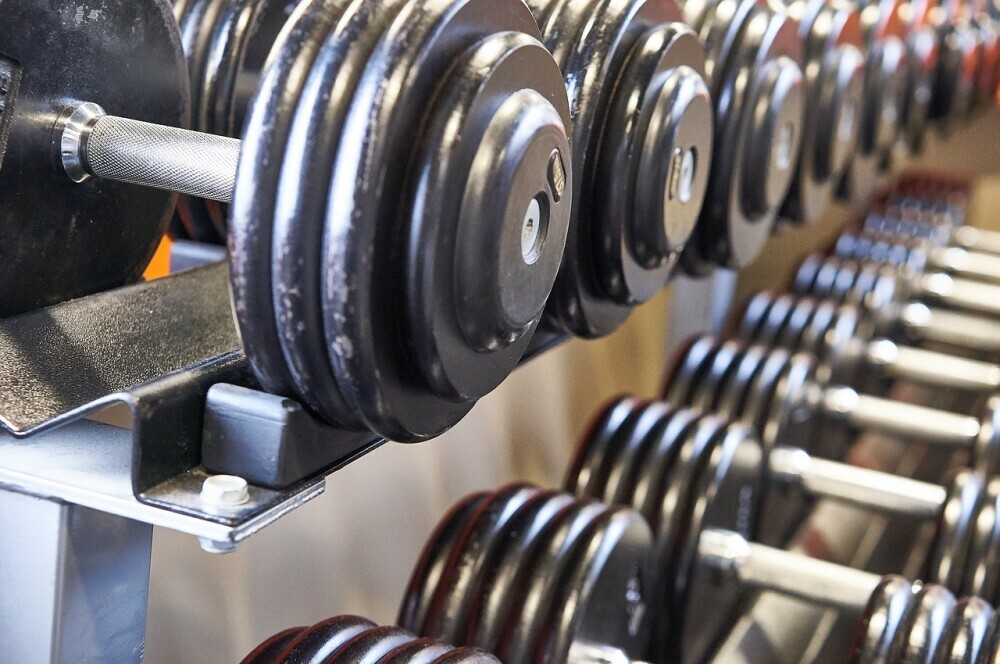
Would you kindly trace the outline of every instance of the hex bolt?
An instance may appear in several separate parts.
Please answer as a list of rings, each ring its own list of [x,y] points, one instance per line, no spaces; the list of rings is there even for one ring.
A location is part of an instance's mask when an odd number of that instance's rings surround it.
[[[209,505],[223,507],[244,505],[249,501],[249,486],[246,480],[241,477],[229,475],[214,475],[204,480],[200,494],[201,500]]]

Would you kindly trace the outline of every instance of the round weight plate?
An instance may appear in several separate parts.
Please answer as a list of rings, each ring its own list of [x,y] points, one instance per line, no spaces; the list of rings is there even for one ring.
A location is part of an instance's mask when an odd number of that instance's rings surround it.
[[[981,661],[980,657],[988,651],[990,644],[986,643],[994,616],[994,611],[983,599],[975,597],[968,597],[958,600],[952,610],[952,618],[938,646],[938,660],[952,664],[974,664]]]
[[[175,20],[165,0],[117,0],[89,8],[46,0],[27,0],[0,4],[0,148],[0,188],[4,193],[0,214],[7,236],[0,251],[0,317],[6,317],[138,281],[167,227],[176,197],[170,193],[98,178],[80,185],[67,178],[53,153],[55,122],[69,102],[93,102],[117,116],[171,126],[185,126],[189,101],[187,73]]]
[[[827,382],[850,385],[864,391],[881,393],[880,375],[878,371],[873,371],[867,360],[868,344],[872,336],[871,326],[855,305],[842,305],[837,310],[833,324],[824,336],[824,353],[818,358],[827,368]]]
[[[703,374],[710,366],[715,353],[721,341],[713,336],[701,336],[693,339],[686,343],[674,357],[672,365],[667,371],[664,392],[664,400],[675,406],[680,407],[689,404],[690,399]]]
[[[898,650],[890,655],[892,661],[923,663],[931,663],[943,633],[948,623],[955,599],[949,591],[941,586],[931,584],[924,585],[917,599],[918,603],[904,641],[900,643]]]
[[[726,380],[728,373],[737,367],[742,357],[746,344],[741,341],[730,340],[720,343],[709,367],[703,374],[699,383],[692,392],[689,405],[693,408],[706,413],[715,410],[714,405]]]
[[[242,660],[240,664],[275,664],[280,653],[294,640],[308,628],[302,627],[296,627],[288,629],[276,634],[260,644],[249,654]]]
[[[603,495],[594,497],[608,504],[615,505],[629,504],[634,492],[636,479],[647,460],[645,456],[650,450],[647,441],[662,433],[675,411],[672,406],[663,402],[653,402],[644,409],[630,426],[626,426],[612,442],[614,448],[611,452],[611,465],[608,470]]]
[[[268,660],[268,664],[292,664],[298,662],[322,662],[338,649],[357,636],[377,626],[369,620],[355,616],[338,616],[321,622],[303,630],[297,638],[293,641],[273,660]]]
[[[271,294],[279,341],[290,379],[300,399],[326,421],[360,429],[360,422],[346,405],[333,371],[323,327],[321,272],[324,216],[328,203],[327,193],[334,159],[340,143],[349,101],[367,61],[390,21],[399,11],[404,0],[393,0],[379,5],[358,4],[344,9],[317,52],[294,108],[283,159],[278,169],[279,175],[271,232]]]
[[[834,278],[830,288],[831,290],[830,297],[841,302],[850,301],[855,292],[854,286],[861,268],[859,261],[852,259],[833,259],[838,261],[838,270]]]
[[[815,297],[822,298],[821,294],[813,292],[815,280],[825,264],[824,257],[822,254],[810,254],[803,261],[798,268],[794,277],[791,289],[792,291],[802,295],[811,295]]]
[[[462,534],[470,520],[477,511],[489,498],[488,493],[477,493],[467,497],[459,503],[445,516],[429,539],[411,575],[409,583],[404,594],[397,623],[417,634],[424,634],[424,626],[428,620],[435,590],[439,585],[455,543]]]
[[[654,260],[644,269],[633,253],[633,237],[624,237],[640,207],[626,209],[627,219],[609,216],[605,204],[620,208],[638,203],[619,196],[639,183],[639,174],[629,175],[643,160],[643,150],[663,148],[675,125],[678,130],[674,138],[680,146],[703,131],[688,125],[705,122],[694,109],[705,101],[674,78],[667,82],[655,77],[682,63],[685,68],[697,73],[704,57],[689,38],[681,39],[667,24],[680,18],[675,3],[649,0],[582,0],[578,2],[531,2],[545,39],[567,81],[573,118],[573,138],[574,206],[565,255],[547,311],[547,324],[571,334],[588,338],[602,337],[621,326],[632,311],[634,300],[647,297],[665,283],[673,258],[658,266]],[[601,140],[619,145],[624,141],[637,151],[624,173],[616,169],[616,154],[603,152]],[[611,112],[617,103],[630,102],[637,105],[633,110],[635,136],[623,136],[615,118],[622,109]],[[680,124],[666,122],[664,116],[686,107],[679,97],[676,109],[669,107],[674,89],[693,102]],[[639,98],[611,97],[618,85],[642,88]],[[623,282],[626,269],[634,280],[634,297],[627,292],[631,287]],[[656,172],[672,162],[657,152]],[[655,183],[657,176],[652,172],[641,174]],[[656,32],[669,39],[656,45]],[[602,241],[611,236],[618,238],[604,247]],[[655,123],[660,121],[659,131],[647,131]],[[641,145],[648,137],[653,148]],[[609,192],[616,197],[614,202],[606,200]],[[708,165],[708,154],[701,160]]]
[[[299,97],[315,58],[333,26],[348,4],[347,0],[308,0],[297,7],[275,45],[272,57],[259,82],[257,93],[248,110],[230,220],[229,252],[230,276],[235,313],[248,359],[263,387],[269,392],[288,395],[294,394],[293,383],[282,350],[273,306],[271,268],[273,260],[272,244],[273,224],[281,170],[274,165],[282,163]]]
[[[948,494],[939,514],[932,544],[928,551],[924,577],[929,582],[938,583],[952,590],[959,590],[963,582],[965,567],[972,539],[975,533],[976,519],[984,493],[983,480],[970,471],[964,471],[957,474],[948,487]]]
[[[758,433],[760,433],[769,413],[774,392],[783,373],[787,371],[792,355],[783,349],[772,349],[767,354],[767,358],[756,373],[752,383],[748,386],[738,418],[751,424]]]
[[[761,291],[750,298],[743,311],[735,336],[752,343],[756,338],[758,330],[766,319],[773,301],[777,297],[776,293],[769,291]]]
[[[766,346],[771,346],[775,345],[790,316],[796,304],[796,299],[794,295],[785,293],[780,295],[774,300],[766,318],[759,330],[754,342]]]
[[[648,598],[650,582],[648,567],[653,535],[645,521],[632,510],[605,508],[594,526],[577,538],[570,574],[560,577],[547,619],[541,621],[543,638],[534,651],[536,662],[563,662],[574,661],[571,653],[589,645],[600,644],[622,652],[631,659],[645,656],[650,636]]]
[[[789,358],[786,369],[777,375],[769,390],[762,380],[755,389],[771,393],[766,402],[760,401],[764,419],[758,430],[763,444],[768,451],[779,445],[791,445],[805,449],[808,453],[818,453],[829,458],[839,458],[838,452],[842,453],[845,445],[846,432],[834,422],[832,426],[827,426],[816,404],[818,394],[822,388],[816,382],[816,363],[812,356],[800,353]]]
[[[569,515],[578,503],[569,493],[545,492],[522,508],[510,522],[507,536],[491,554],[479,581],[478,592],[466,618],[467,629],[465,642],[501,656],[503,634],[508,626],[508,616],[517,615],[524,610],[519,589],[522,576],[532,573],[533,555],[540,537]]]
[[[896,626],[885,660],[890,662],[905,661],[901,659],[910,651],[910,638],[916,622],[920,619],[930,589],[941,587],[932,585],[928,586],[918,581],[912,585],[912,598],[906,611]]]
[[[963,595],[974,595],[982,597],[992,604],[996,603],[1000,555],[1000,513],[997,509],[1000,496],[997,480],[991,480],[987,486],[976,520],[966,563],[964,580],[958,592]]]
[[[427,638],[420,638],[398,647],[384,657],[378,664],[432,664],[452,652],[452,648],[438,641]]]
[[[417,637],[403,629],[398,627],[380,626],[369,630],[355,637],[335,651],[324,661],[333,664],[369,664],[380,661],[395,650],[415,641]]]
[[[835,257],[828,257],[823,263],[814,280],[811,289],[807,292],[812,296],[821,299],[840,299],[840,295],[834,290],[834,284],[842,268],[843,261]]]
[[[796,296],[796,303],[786,323],[776,339],[776,345],[794,352],[798,352],[802,350],[801,346],[805,332],[808,328],[816,312],[819,302],[812,297]]]
[[[404,221],[418,196],[407,188],[407,167],[424,146],[413,134],[430,119],[425,114],[448,112],[430,103],[442,89],[442,77],[450,84],[460,74],[451,68],[484,40],[501,39],[508,32],[537,35],[537,26],[522,2],[487,0],[435,0],[431,2],[410,0],[389,26],[369,60],[354,95],[344,125],[354,139],[339,150],[333,168],[328,197],[338,205],[327,205],[323,248],[323,292],[324,326],[333,366],[346,402],[372,431],[391,439],[410,442],[427,439],[448,430],[472,408],[477,390],[463,384],[446,398],[426,371],[426,349],[415,333],[421,328],[414,310],[427,311],[422,305],[435,302],[434,295],[453,301],[454,289],[428,291],[426,282],[411,280],[422,248],[413,244],[428,229],[408,227]],[[513,99],[516,104],[524,84],[548,80],[546,62],[535,62],[539,66],[522,73],[516,88],[503,87],[509,94],[500,108]],[[438,246],[427,246],[439,263],[451,261],[451,251],[442,256]],[[411,167],[436,169],[437,163],[422,163]],[[491,365],[488,380],[496,380]],[[456,307],[444,307],[455,316]],[[533,99],[541,96],[525,90]]]
[[[911,28],[907,41],[909,57],[908,69],[909,75],[905,105],[903,111],[903,137],[910,153],[916,155],[923,151],[928,124],[936,73],[940,57],[940,50],[935,30],[927,24],[915,23]]]
[[[599,412],[583,437],[570,464],[564,485],[567,491],[580,496],[599,496],[605,481],[601,478],[601,469],[604,465],[604,458],[611,440],[625,424],[636,415],[644,405],[643,401],[635,397],[623,396],[611,402]]]
[[[849,660],[853,664],[874,664],[878,662],[889,661],[887,658],[889,649],[895,639],[899,624],[907,614],[914,599],[912,583],[900,577],[890,576],[884,579],[874,591],[857,628]]]
[[[654,432],[647,441],[649,451],[644,455],[645,461],[638,469],[639,474],[635,482],[635,490],[629,503],[644,515],[654,532],[659,532],[665,527],[662,521],[662,497],[667,489],[666,484],[671,476],[673,468],[683,443],[698,425],[700,414],[692,410],[686,409],[677,411],[670,419],[662,432]]]
[[[698,564],[697,556],[700,534],[707,529],[720,529],[738,533],[749,540],[754,538],[763,482],[764,455],[762,447],[749,428],[739,425],[730,425],[726,430],[723,437],[715,446],[702,469],[691,499],[690,510],[691,517],[685,542],[679,554],[681,561],[674,579],[676,600],[671,629],[678,640],[677,647],[683,649],[685,661],[705,661],[726,625],[732,624],[743,594],[738,583],[720,583],[716,574]]]
[[[826,335],[833,325],[836,319],[838,310],[838,304],[830,300],[824,299],[817,299],[816,309],[797,346],[798,351],[809,353],[821,357],[827,353],[826,342]]]
[[[447,642],[461,643],[465,635],[465,621],[469,607],[475,600],[475,593],[489,554],[499,540],[507,536],[507,528],[511,519],[524,505],[541,494],[541,490],[532,485],[514,484],[503,488],[490,495],[469,518],[466,526],[451,546],[451,552],[436,584],[436,589],[420,633]]]
[[[973,456],[974,466],[988,477],[1000,473],[1000,397],[991,396],[987,401],[980,418],[980,430],[976,440]]]
[[[450,652],[435,660],[430,664],[499,664],[499,660],[492,655],[482,650],[470,648],[457,648],[450,651]]]
[[[746,401],[751,393],[751,386],[770,356],[769,350],[761,346],[753,345],[744,349],[743,357],[734,371],[730,373],[716,403],[716,413],[730,420],[739,419],[744,410]]]

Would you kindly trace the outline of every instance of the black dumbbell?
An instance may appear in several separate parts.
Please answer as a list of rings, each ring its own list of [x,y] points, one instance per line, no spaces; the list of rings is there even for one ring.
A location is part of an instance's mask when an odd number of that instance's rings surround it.
[[[747,587],[718,576],[712,549],[704,550],[712,541],[710,534],[702,545],[702,533],[723,532],[747,546],[756,529],[768,469],[778,481],[793,479],[811,486],[814,492],[899,512],[957,520],[953,528],[943,522],[937,547],[948,552],[944,561],[932,554],[927,566],[935,574],[961,582],[966,550],[953,537],[968,537],[976,511],[969,505],[977,496],[975,476],[967,474],[957,482],[950,496],[942,487],[816,460],[812,468],[805,467],[801,451],[780,451],[777,459],[768,460],[763,447],[747,425],[731,424],[718,417],[675,408],[663,402],[644,403],[631,398],[614,403],[600,415],[576,457],[566,484],[576,494],[631,506],[643,513],[652,526],[656,541],[652,612],[655,617],[652,661],[705,662],[722,629],[732,621]],[[877,586],[879,578],[838,566],[837,582],[817,584],[809,559],[803,559],[804,568],[794,564],[787,570],[791,577],[774,588],[832,606],[862,610],[868,597]],[[765,574],[765,568],[744,568],[746,574]],[[753,544],[754,552],[778,551]],[[876,644],[869,644],[863,651],[875,653]],[[996,549],[1000,543],[995,535],[989,543]],[[951,597],[946,589],[938,587],[942,597]],[[867,496],[859,496],[853,489],[865,489]],[[982,600],[969,600],[979,606],[986,606]],[[857,593],[859,587],[867,587],[867,593]]]
[[[858,306],[788,293],[780,294],[766,291],[757,294],[750,299],[739,322],[736,336],[750,343],[781,347],[793,352],[804,352],[814,355],[828,373],[830,382],[850,385],[866,391],[883,392],[894,379],[980,392],[1000,391],[1000,365],[905,345],[877,335],[876,327]]]
[[[117,1],[81,21],[66,20],[45,0],[0,5],[0,51],[17,60],[19,72],[4,115],[5,165],[0,180],[6,225],[24,232],[8,242],[3,312],[9,314],[126,282],[97,278],[93,265],[126,263],[134,271],[153,251],[171,196],[140,184],[232,202],[229,245],[234,306],[247,355],[265,389],[298,398],[329,423],[398,440],[422,440],[447,430],[515,368],[537,326],[561,260],[572,201],[568,102],[560,70],[543,45],[530,11],[517,0],[384,0],[369,3],[311,0],[299,3],[271,54],[247,113],[242,141],[167,126],[187,101],[176,26],[163,0]],[[159,69],[135,66],[139,55],[162,52]],[[111,239],[143,235],[143,245],[121,250]],[[134,120],[106,115],[100,105],[130,114]],[[54,40],[61,44],[58,54],[45,45]]]
[[[545,491],[529,485],[512,485],[492,493],[478,493],[463,500],[446,516],[428,542],[414,570],[397,620],[402,627],[424,636],[483,649],[512,664],[615,663],[627,664],[642,656],[649,640],[648,568],[652,537],[646,521],[633,510],[581,499],[556,491]]]
[[[292,628],[274,635],[262,643],[242,660],[240,664],[298,664],[302,663],[357,664],[499,664],[499,660],[484,651],[472,648],[450,646],[432,639],[418,637],[398,627],[379,626],[367,619],[355,616],[338,616],[307,627]]]
[[[805,83],[801,69],[802,43],[795,20],[762,0],[688,0],[682,4],[685,19],[699,34],[705,46],[707,77],[715,106],[716,142],[706,202],[695,235],[681,259],[688,273],[704,276],[715,267],[739,268],[754,260],[771,232],[794,179],[804,133]]]
[[[990,397],[979,418],[862,393],[853,388],[830,383],[812,356],[801,353],[793,355],[785,350],[707,336],[695,339],[676,358],[667,379],[663,397],[670,403],[688,405],[748,422],[759,434],[767,450],[783,444],[801,447],[827,458],[839,458],[850,432],[860,430],[878,432],[968,452],[973,466],[988,474],[995,473],[1000,461],[1000,397]]]
[[[270,51],[295,4],[278,0],[174,0],[174,13],[179,24],[181,40],[189,69],[192,113],[190,128],[198,131],[237,138],[241,135],[249,105]],[[180,235],[197,241],[217,243],[225,243],[228,209],[220,202],[181,195],[178,200],[176,218],[180,225]]]
[[[938,246],[926,239],[883,232],[863,231],[859,234],[845,233],[838,238],[834,252],[839,257],[860,262],[871,261],[888,264],[904,270],[908,274],[944,273],[976,282],[1000,283],[1000,256],[956,247]]]
[[[856,147],[863,107],[864,59],[860,11],[849,3],[837,3],[826,0],[784,0],[785,11],[798,22],[800,38],[803,44],[803,67],[806,97],[802,145],[794,181],[781,211],[781,219],[793,224],[811,224],[820,218],[849,165]]]
[[[573,117],[574,173],[574,204],[567,249],[548,308],[546,325],[575,335],[592,338],[606,335],[624,322],[634,307],[661,291],[676,268],[680,254],[694,231],[713,166],[713,132],[712,101],[704,80],[705,58],[696,34],[680,21],[681,15],[673,0],[630,0],[614,3],[598,0],[529,0],[528,4],[542,29],[543,40],[564,72]]]
[[[932,210],[925,211],[909,206],[894,205],[867,216],[863,225],[866,231],[927,239],[935,247],[964,249],[977,254],[992,255],[1000,254],[1000,233],[940,220],[943,215],[938,215]]]
[[[1000,350],[1000,337],[996,334],[998,321],[991,317],[949,310],[929,305],[947,300],[955,301],[954,287],[956,280],[945,273],[933,273],[931,280],[903,274],[893,267],[871,261],[861,263],[830,256],[813,255],[807,258],[798,269],[792,287],[795,292],[821,299],[852,303],[861,306],[875,325],[879,335],[918,342],[929,341],[944,344],[954,349],[994,355]],[[957,280],[961,286],[969,285],[969,290],[960,291],[959,295],[970,295],[959,300],[971,299],[971,293],[995,287],[966,280]],[[951,285],[951,295],[943,292]],[[971,302],[982,308],[986,303]]]

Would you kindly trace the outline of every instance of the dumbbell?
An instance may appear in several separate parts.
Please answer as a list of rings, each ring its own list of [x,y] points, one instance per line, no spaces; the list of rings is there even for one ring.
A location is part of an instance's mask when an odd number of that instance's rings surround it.
[[[890,339],[877,336],[876,328],[859,307],[787,293],[781,294],[765,291],[753,296],[746,305],[735,336],[749,343],[781,347],[793,352],[813,354],[828,373],[830,382],[849,385],[866,391],[883,392],[891,380],[910,381],[949,388],[983,392],[1000,391],[1000,365],[899,344]]]
[[[833,253],[842,258],[859,261],[872,261],[889,264],[913,273],[941,272],[976,281],[1000,283],[1000,256],[954,247],[937,246],[928,240],[904,235],[900,236],[887,232],[866,231],[857,234],[844,232],[838,239]]]
[[[785,12],[799,24],[799,36],[803,44],[802,67],[805,77],[805,100],[802,145],[792,186],[781,210],[780,218],[794,224],[808,224],[817,221],[832,197],[835,187],[842,179],[855,150],[861,117],[864,65],[862,36],[859,10],[848,3],[836,3],[825,0],[784,0]]]
[[[1000,253],[1000,233],[962,225],[939,224],[930,219],[918,217],[914,215],[904,215],[911,218],[904,218],[883,212],[867,215],[864,224],[864,231],[875,233],[887,233],[898,236],[926,239],[935,247],[943,249],[962,249],[978,255],[996,256]]]
[[[968,117],[973,102],[979,60],[978,45],[976,33],[966,17],[960,15],[956,2],[945,2],[937,13],[934,25],[937,32],[941,52],[930,112],[930,116],[944,133],[949,133]]]
[[[687,0],[682,3],[683,17],[699,34],[705,46],[707,79],[714,103],[716,139],[706,202],[694,235],[681,259],[687,273],[702,277],[716,267],[741,268],[755,258],[769,236],[793,182],[804,133],[805,83],[801,69],[802,43],[795,21],[763,0]]]
[[[691,236],[702,207],[713,162],[712,102],[704,80],[705,58],[696,34],[680,21],[681,15],[673,0],[629,0],[614,3],[603,0],[529,0],[528,4],[541,27],[544,42],[560,65],[568,88],[573,119],[574,170],[574,202],[566,253],[547,310],[545,326],[587,338],[604,336],[620,326],[636,306],[661,291],[677,267],[679,257]]]
[[[236,138],[240,137],[248,109],[265,64],[265,60],[295,4],[278,0],[174,0],[174,12],[180,28],[181,42],[188,63],[192,112],[190,128],[198,131]],[[228,209],[222,204],[202,198],[183,196],[178,198],[176,218],[181,228],[171,227],[175,234],[202,242],[225,243]]]
[[[978,418],[862,393],[853,388],[829,382],[813,357],[802,353],[794,355],[784,350],[705,336],[693,340],[675,359],[665,383],[664,398],[671,403],[690,406],[748,422],[760,436],[767,450],[784,444],[800,447],[828,458],[840,458],[851,430],[864,430],[897,436],[969,453],[972,466],[986,474],[994,474],[1000,463],[1000,397],[989,398]]]
[[[627,664],[642,656],[649,640],[648,570],[652,536],[646,521],[633,510],[575,498],[570,495],[518,483],[491,493],[477,493],[461,501],[442,521],[429,540],[413,572],[402,603],[398,624],[417,634],[462,645],[479,647],[512,664],[612,663]]]
[[[865,80],[858,147],[844,180],[841,193],[857,204],[867,202],[892,164],[893,152],[900,136],[904,109],[907,103],[909,72],[909,54],[907,49],[908,27],[904,14],[904,0],[881,0],[877,2],[864,0],[857,3],[861,11],[861,23],[865,48]]]
[[[937,5],[933,1],[908,2],[904,16],[906,25],[907,77],[906,89],[903,95],[903,106],[901,110],[901,138],[910,155],[920,154],[923,150],[930,119],[930,108],[940,56],[940,47],[938,43],[937,34],[930,21],[929,15]]]
[[[379,626],[367,619],[355,616],[338,616],[309,627],[301,627],[285,630],[267,639],[242,660],[241,664],[288,664],[309,662],[335,664],[358,664],[364,662],[372,664],[499,664],[499,660],[484,651],[472,648],[458,648],[430,639],[418,637],[398,627]]]
[[[928,305],[942,300],[943,286],[971,284],[970,290],[974,293],[991,286],[966,280],[956,280],[943,273],[935,273],[934,279],[908,277],[892,267],[871,262],[860,263],[835,257],[812,255],[804,261],[797,272],[793,285],[795,293],[838,302],[848,302],[862,306],[883,337],[938,342],[956,349],[992,354],[1000,352],[1000,338],[996,333],[998,322],[993,318],[948,310]],[[954,301],[954,291],[946,298]],[[936,288],[933,293],[925,287]]]
[[[759,502],[789,488],[813,498],[825,498],[880,513],[936,522],[934,543],[925,560],[924,581],[937,583],[958,592],[996,596],[998,587],[1000,532],[991,518],[987,529],[977,527],[985,500],[995,512],[996,494],[984,491],[983,481],[969,471],[961,473],[946,487],[814,458],[801,449],[779,447],[767,453],[748,426],[730,423],[716,415],[703,415],[662,402],[644,402],[631,396],[612,401],[597,417],[577,451],[566,480],[566,489],[579,496],[632,507],[647,517],[656,538],[657,577],[668,582],[652,586],[655,644],[650,658],[656,661],[681,661],[678,651],[693,647],[698,653],[708,645],[715,630],[683,635],[675,629],[689,619],[691,633],[703,626],[702,615],[716,607],[715,596],[686,586],[685,570],[693,563],[694,552],[684,547],[696,544],[698,538],[688,539],[692,524],[706,518],[708,527],[732,529],[753,535],[760,517],[768,518],[776,506],[769,501],[763,510]],[[702,609],[692,609],[685,597],[704,603]],[[707,618],[709,624],[723,625],[722,620]]]
[[[568,101],[559,67],[537,39],[540,35],[529,10],[516,0],[385,0],[363,3],[311,0],[298,4],[276,44],[248,110],[242,141],[164,126],[186,106],[185,71],[174,20],[162,0],[114,1],[76,21],[68,19],[47,0],[0,4],[0,50],[18,64],[4,117],[5,166],[0,173],[4,220],[31,244],[13,237],[5,244],[3,313],[10,314],[113,286],[138,276],[164,227],[173,190],[232,203],[229,245],[234,307],[247,355],[264,389],[298,398],[326,422],[403,441],[423,440],[447,430],[515,368],[536,329],[562,257],[572,199]],[[159,54],[158,67],[138,67],[146,53]],[[122,248],[112,238],[133,238],[131,248]],[[134,119],[106,115],[102,106]],[[105,263],[119,270],[110,279]]]

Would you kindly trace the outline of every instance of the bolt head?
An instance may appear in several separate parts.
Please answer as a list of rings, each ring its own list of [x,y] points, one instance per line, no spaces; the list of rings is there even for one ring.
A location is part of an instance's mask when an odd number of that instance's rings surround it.
[[[206,479],[202,486],[200,497],[206,503],[217,506],[235,506],[244,504],[249,501],[249,486],[246,480],[238,476],[222,475],[216,475]]]

